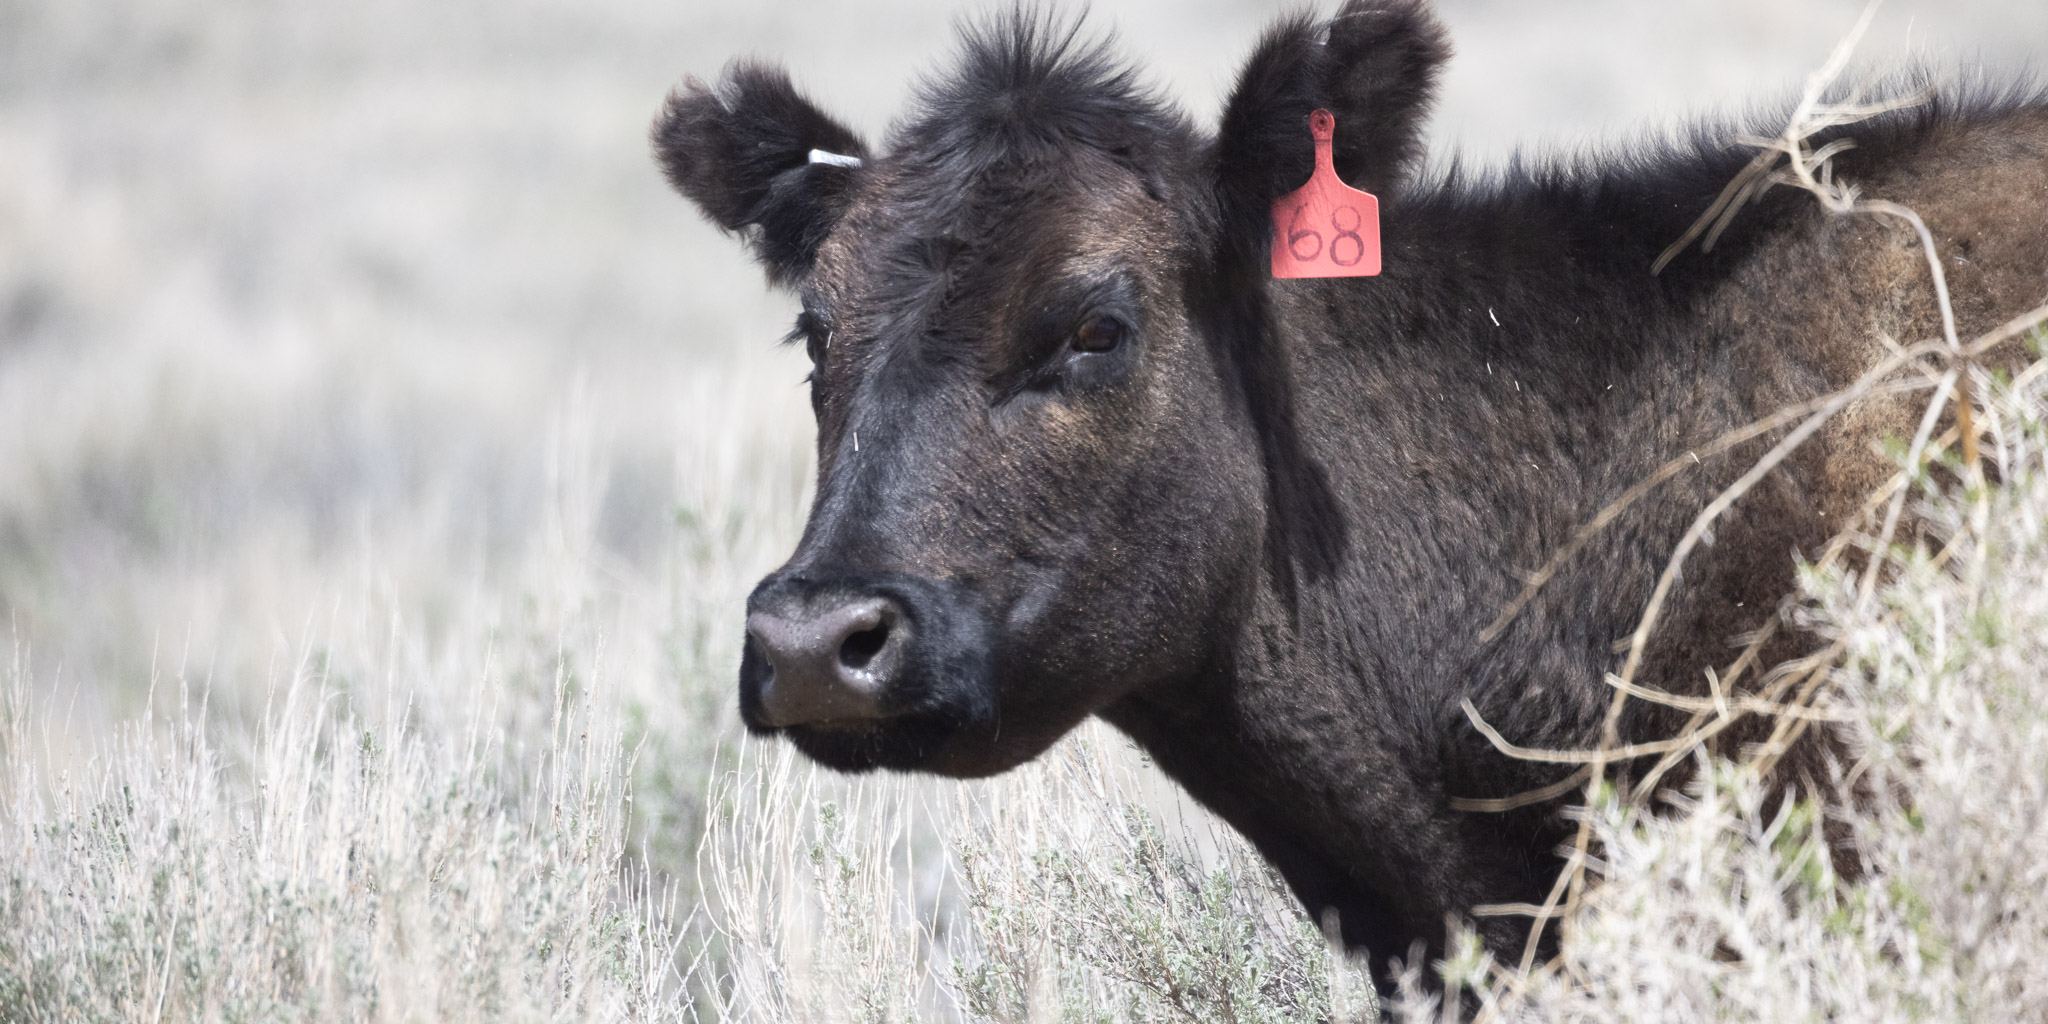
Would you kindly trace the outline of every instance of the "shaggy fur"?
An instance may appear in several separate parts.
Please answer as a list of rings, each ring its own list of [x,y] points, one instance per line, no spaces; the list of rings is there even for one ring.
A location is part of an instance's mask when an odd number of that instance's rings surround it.
[[[1330,20],[1285,19],[1257,45],[1211,138],[1072,28],[1023,13],[969,32],[957,70],[925,83],[916,107],[860,170],[802,166],[807,148],[865,151],[772,71],[742,64],[716,94],[693,82],[670,100],[653,133],[668,176],[722,228],[749,231],[770,275],[803,295],[819,430],[818,496],[800,549],[755,592],[749,609],[790,616],[860,594],[900,608],[903,671],[888,682],[882,720],[766,726],[759,697],[774,675],[752,642],[741,669],[742,717],[833,766],[989,774],[1031,758],[1087,714],[1102,714],[1259,847],[1317,917],[1329,911],[1381,969],[1417,942],[1438,952],[1446,918],[1485,902],[1540,901],[1557,873],[1565,822],[1555,804],[1498,815],[1454,810],[1452,798],[1506,796],[1556,780],[1560,769],[1503,758],[1465,720],[1463,700],[1524,746],[1581,747],[1594,741],[1611,693],[1604,684],[1671,548],[1700,509],[1775,439],[1703,461],[1605,531],[1491,644],[1476,638],[1536,567],[1599,509],[1664,462],[1775,409],[1845,385],[1893,339],[1939,333],[1925,265],[1909,232],[1871,219],[1832,218],[1784,188],[1745,211],[1712,251],[1689,250],[1657,276],[1649,268],[1748,160],[1721,126],[1603,159],[1415,179],[1423,119],[1448,46],[1420,0],[1356,0]],[[2048,296],[2048,103],[2037,90],[1976,88],[1838,130],[1858,144],[1836,160],[1836,175],[1922,212],[1948,259],[1963,331],[1986,329]],[[1913,410],[1902,400],[1873,402],[1822,434],[1725,517],[1668,605],[1640,682],[1690,694],[1790,588],[1794,552],[1813,552],[1891,469],[1873,442],[1909,432]],[[1272,281],[1266,272],[1270,203],[1309,177],[1308,112],[1319,105],[1337,112],[1337,169],[1382,198],[1385,273],[1369,279]],[[1641,703],[1623,724],[1628,739],[1662,735],[1672,719]],[[1488,942],[1517,949],[1525,919],[1481,920]],[[1076,340],[1105,318],[1126,330],[1106,351]]]

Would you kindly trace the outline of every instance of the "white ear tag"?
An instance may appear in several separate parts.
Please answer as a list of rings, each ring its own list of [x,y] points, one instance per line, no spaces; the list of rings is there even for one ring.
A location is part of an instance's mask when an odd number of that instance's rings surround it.
[[[862,165],[862,160],[858,157],[833,153],[818,149],[811,149],[808,154],[808,162],[812,164],[825,164],[844,167],[857,168]]]

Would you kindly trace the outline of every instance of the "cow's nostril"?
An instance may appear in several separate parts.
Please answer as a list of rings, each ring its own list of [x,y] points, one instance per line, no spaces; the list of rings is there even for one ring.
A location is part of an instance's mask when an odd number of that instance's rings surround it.
[[[747,627],[754,672],[750,677],[758,703],[759,724],[770,726],[816,725],[837,728],[886,717],[882,708],[911,635],[910,624],[890,599],[870,596],[836,600],[829,596],[806,603],[792,602],[788,613],[760,610],[748,616]]]
[[[890,625],[886,621],[871,628],[854,632],[842,643],[838,656],[841,665],[849,669],[858,670],[866,668],[884,647],[889,639]]]

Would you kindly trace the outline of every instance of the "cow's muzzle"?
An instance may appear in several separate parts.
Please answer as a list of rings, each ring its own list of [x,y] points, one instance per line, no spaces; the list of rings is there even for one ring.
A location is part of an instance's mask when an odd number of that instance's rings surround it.
[[[783,734],[811,757],[841,769],[926,767],[961,730],[994,730],[998,701],[991,668],[994,656],[987,624],[974,593],[955,584],[901,573],[832,573],[788,568],[765,579],[749,598],[739,685],[741,719],[753,732]]]

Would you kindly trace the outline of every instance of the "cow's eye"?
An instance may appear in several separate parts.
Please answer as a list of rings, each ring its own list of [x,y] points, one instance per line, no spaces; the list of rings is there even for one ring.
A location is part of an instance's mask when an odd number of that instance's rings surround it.
[[[1089,317],[1075,332],[1070,345],[1077,351],[1087,353],[1101,353],[1111,351],[1123,342],[1128,332],[1127,326],[1115,317],[1104,315]]]
[[[829,348],[833,333],[830,326],[807,310],[798,316],[795,328],[784,341],[792,342],[799,338],[803,339],[806,352],[814,368],[821,364]]]

